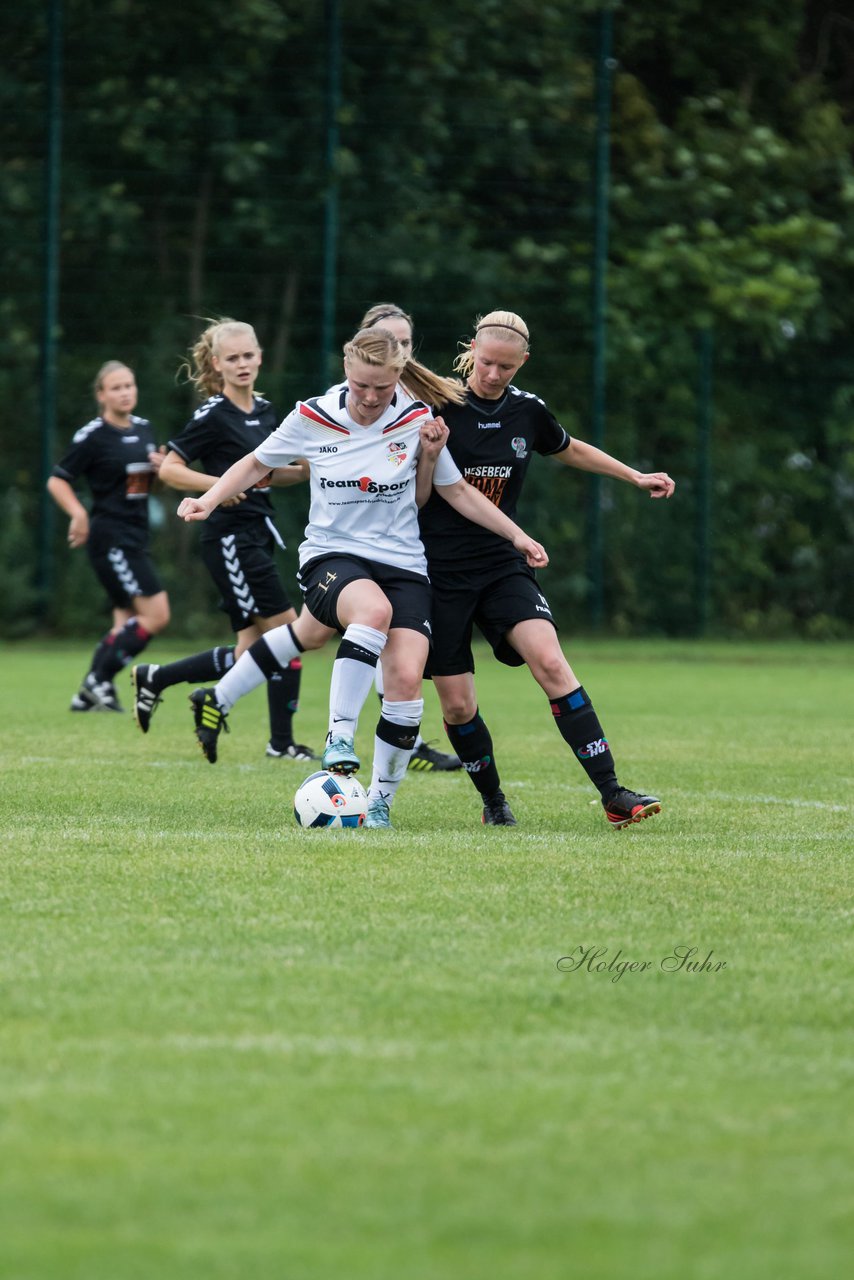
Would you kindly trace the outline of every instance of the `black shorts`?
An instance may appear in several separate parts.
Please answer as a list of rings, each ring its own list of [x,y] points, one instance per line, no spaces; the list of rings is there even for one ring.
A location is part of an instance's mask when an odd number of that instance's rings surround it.
[[[100,539],[86,545],[90,560],[97,577],[106,591],[114,608],[130,608],[135,597],[152,597],[164,590],[153,561],[146,548],[125,547],[117,542],[112,543]]]
[[[449,676],[475,671],[472,647],[473,626],[476,625],[491,646],[497,659],[508,666],[524,666],[524,660],[505,638],[508,631],[519,622],[541,618],[556,627],[547,599],[541,592],[533,571],[521,560],[518,564],[506,563],[481,571],[468,569],[459,571],[431,568],[434,637],[426,675]]]
[[[255,617],[270,618],[294,608],[288,596],[273,559],[274,539],[267,526],[260,522],[248,530],[225,535],[217,539],[203,540],[201,544],[202,558],[221,594],[220,608],[227,613],[233,630],[237,632],[251,626]]]
[[[324,625],[343,632],[337,614],[337,601],[342,589],[351,582],[368,578],[379,586],[392,605],[392,620],[389,629],[406,628],[418,632],[431,640],[431,593],[429,580],[426,576],[385,564],[334,553],[306,562],[297,575],[307,608],[316,619]]]

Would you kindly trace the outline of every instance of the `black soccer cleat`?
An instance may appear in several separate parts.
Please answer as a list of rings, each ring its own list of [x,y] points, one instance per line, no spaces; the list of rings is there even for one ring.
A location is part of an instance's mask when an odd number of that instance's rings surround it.
[[[408,769],[418,771],[455,771],[462,768],[462,763],[458,756],[441,752],[433,748],[429,743],[422,741],[413,752],[408,765]]]
[[[602,801],[606,818],[616,830],[639,822],[661,811],[661,802],[653,796],[636,793],[625,788],[620,788]]]
[[[283,758],[301,761],[315,761],[320,759],[311,748],[303,744],[291,743],[280,749],[274,747],[273,743],[269,742],[265,751],[266,756],[279,759]]]
[[[516,826],[517,822],[503,793],[499,791],[492,797],[485,799],[482,816],[483,825]]]
[[[217,743],[220,732],[224,729],[228,733],[227,715],[218,704],[213,690],[203,688],[194,691],[189,697],[193,710],[195,725],[195,733],[203,754],[212,765],[217,762]]]
[[[152,677],[159,668],[159,664],[140,664],[133,667],[131,673],[131,682],[133,698],[133,712],[135,721],[142,732],[147,733],[149,729],[151,719],[156,708],[162,700],[161,694],[155,690],[152,681]]]
[[[84,684],[72,698],[70,704],[69,709],[74,712],[87,712],[97,709],[97,704]]]
[[[91,671],[86,677],[78,692],[72,699],[70,706],[70,710],[79,712],[92,710],[101,711],[123,712],[123,708],[120,703],[113,683],[108,680],[99,682]]]

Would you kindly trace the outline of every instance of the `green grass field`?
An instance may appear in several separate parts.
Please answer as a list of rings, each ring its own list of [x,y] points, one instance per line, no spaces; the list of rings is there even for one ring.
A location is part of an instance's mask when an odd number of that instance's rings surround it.
[[[661,795],[664,813],[623,833],[610,830],[529,676],[482,661],[478,688],[519,828],[484,829],[466,776],[410,775],[397,797],[394,832],[303,832],[294,825],[290,800],[307,766],[266,759],[263,691],[239,705],[213,768],[194,746],[185,686],[169,691],[146,738],[127,716],[66,712],[90,651],[85,646],[4,646],[2,655],[2,932],[0,936],[0,1272],[5,1280],[549,1280],[578,1275],[591,1280],[818,1280],[843,1275],[852,1253],[852,912],[854,681],[850,646],[588,643],[568,647],[574,666],[597,705],[626,783]],[[332,651],[306,659],[298,738],[321,744]],[[695,947],[699,971],[665,963],[677,947]],[[426,736],[441,737],[437,700],[428,686]],[[375,710],[369,703],[359,741],[368,760]],[[181,656],[180,646],[153,645],[152,659]]]

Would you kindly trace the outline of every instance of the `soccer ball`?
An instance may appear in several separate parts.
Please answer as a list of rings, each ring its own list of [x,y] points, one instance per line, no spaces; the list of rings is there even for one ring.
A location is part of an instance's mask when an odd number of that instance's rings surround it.
[[[354,777],[326,771],[316,771],[305,779],[296,791],[294,799],[294,814],[298,825],[307,828],[327,828],[358,827],[363,825],[368,805],[367,793]]]

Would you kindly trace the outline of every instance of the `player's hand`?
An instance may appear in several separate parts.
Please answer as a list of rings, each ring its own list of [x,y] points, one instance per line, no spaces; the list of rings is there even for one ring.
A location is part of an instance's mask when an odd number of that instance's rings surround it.
[[[522,533],[513,539],[513,546],[524,555],[529,566],[533,568],[545,568],[549,562],[549,557],[543,546],[531,538],[526,534]]]
[[[422,423],[420,430],[421,453],[435,461],[447,441],[449,434],[449,429],[441,417],[437,416]]]
[[[82,546],[87,542],[89,534],[89,521],[88,514],[84,512],[74,516],[70,520],[68,535],[68,543],[71,548],[78,548]]]
[[[224,500],[219,505],[223,508],[230,508],[238,505],[246,499],[247,495],[244,491],[232,497]]]
[[[207,519],[210,513],[208,509],[198,498],[192,497],[187,497],[182,500],[177,509],[177,516],[187,522]]]
[[[148,453],[148,460],[156,476],[159,472],[166,453],[166,446],[160,446],[159,450],[153,451]]]
[[[670,498],[675,490],[675,483],[667,473],[661,472],[657,473],[641,473],[637,480],[637,485],[648,492],[651,498]]]

